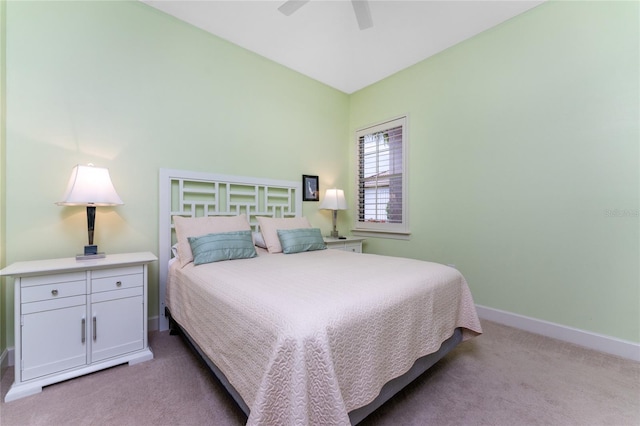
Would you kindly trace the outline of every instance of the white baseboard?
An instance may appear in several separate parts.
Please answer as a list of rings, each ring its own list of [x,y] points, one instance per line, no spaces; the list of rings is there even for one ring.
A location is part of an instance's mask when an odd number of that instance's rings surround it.
[[[617,356],[635,361],[640,362],[640,344],[633,342],[570,327],[497,309],[476,305],[478,316],[483,319],[567,342]]]
[[[157,331],[159,328],[159,320],[158,316],[154,316],[156,317],[149,317],[148,320],[148,330],[149,332],[153,331]]]
[[[4,350],[0,356],[0,379],[2,378],[3,374],[8,367],[13,365],[13,363],[9,361],[11,360],[9,359],[13,357],[13,348],[8,348]]]
[[[0,357],[0,375],[9,367],[13,367],[14,365],[14,347],[9,347],[5,349]]]

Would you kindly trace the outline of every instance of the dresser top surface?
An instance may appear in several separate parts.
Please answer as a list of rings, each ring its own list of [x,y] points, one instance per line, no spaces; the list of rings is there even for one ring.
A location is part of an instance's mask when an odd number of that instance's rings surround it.
[[[23,276],[62,272],[87,270],[107,268],[117,266],[121,266],[150,263],[158,259],[152,252],[138,252],[135,253],[107,254],[104,258],[85,260],[78,260],[74,257],[16,262],[8,266],[0,271],[0,275],[7,276]]]
[[[327,237],[323,237],[324,241],[328,243],[331,242],[361,242],[365,240],[367,238],[361,237],[347,236],[343,238]]]

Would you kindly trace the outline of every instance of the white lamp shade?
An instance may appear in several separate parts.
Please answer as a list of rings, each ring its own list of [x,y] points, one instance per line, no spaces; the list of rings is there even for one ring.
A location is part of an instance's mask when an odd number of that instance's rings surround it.
[[[72,169],[72,173],[65,193],[62,200],[55,204],[64,206],[85,205],[103,206],[122,205],[123,202],[117,193],[111,181],[108,169],[99,167],[78,165]]]
[[[323,200],[318,209],[339,210],[347,210],[347,204],[344,195],[344,191],[340,189],[327,189]]]

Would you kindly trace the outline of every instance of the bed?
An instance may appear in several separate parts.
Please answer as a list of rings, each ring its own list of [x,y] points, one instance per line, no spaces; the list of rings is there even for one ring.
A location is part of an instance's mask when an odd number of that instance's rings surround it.
[[[161,319],[160,329],[167,329],[171,325],[181,330],[247,415],[247,425],[341,425],[356,424],[454,348],[457,344],[482,332],[468,286],[460,272],[447,266],[424,261],[323,249],[317,230],[301,215],[301,183],[160,169],[160,311],[168,314]]]

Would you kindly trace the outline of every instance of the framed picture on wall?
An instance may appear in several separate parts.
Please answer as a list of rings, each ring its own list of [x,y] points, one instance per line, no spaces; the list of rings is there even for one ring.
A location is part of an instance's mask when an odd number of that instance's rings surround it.
[[[302,175],[303,195],[303,201],[319,201],[319,181],[318,176],[308,175]]]

